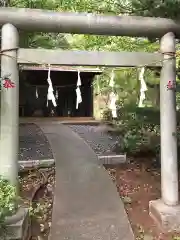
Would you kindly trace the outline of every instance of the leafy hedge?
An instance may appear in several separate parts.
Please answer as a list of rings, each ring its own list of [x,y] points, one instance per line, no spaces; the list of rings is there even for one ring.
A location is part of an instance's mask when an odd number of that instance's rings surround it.
[[[146,153],[152,154],[156,156],[160,154],[160,113],[159,109],[151,108],[141,108],[132,105],[128,105],[119,109],[117,114],[118,116],[117,120],[112,120],[111,112],[107,108],[104,112],[104,119],[110,121],[114,121],[118,131],[122,137],[121,141],[119,144],[120,149],[130,155],[135,155],[141,153],[148,154]],[[180,112],[177,112],[177,119],[180,119]],[[178,140],[178,145],[180,149],[180,145],[179,137],[177,134]]]

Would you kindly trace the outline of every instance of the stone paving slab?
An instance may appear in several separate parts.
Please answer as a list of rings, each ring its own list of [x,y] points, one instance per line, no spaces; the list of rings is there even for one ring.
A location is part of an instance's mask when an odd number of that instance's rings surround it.
[[[51,232],[49,240],[130,240],[134,240],[133,233],[125,211],[124,206],[117,192],[116,188],[105,169],[98,163],[96,154],[93,151],[79,136],[66,126],[59,124],[38,123],[39,125],[47,137],[50,143],[56,163],[56,180],[54,202],[53,206],[52,225]]]

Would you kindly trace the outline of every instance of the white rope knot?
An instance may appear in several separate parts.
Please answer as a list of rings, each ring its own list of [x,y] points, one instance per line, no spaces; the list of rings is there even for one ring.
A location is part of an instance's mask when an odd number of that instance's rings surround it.
[[[76,91],[76,109],[78,109],[79,105],[82,101],[81,90],[80,89],[81,83],[80,72],[78,69],[78,77]]]
[[[141,85],[140,90],[140,97],[138,106],[140,107],[144,107],[143,101],[145,100],[146,96],[145,97],[145,93],[148,89],[147,88],[146,82],[145,84],[144,75],[145,69],[143,66],[140,71],[139,78],[139,80]]]
[[[55,107],[57,106],[55,97],[53,92],[54,92],[51,79],[50,75],[51,71],[50,65],[49,64],[48,75],[47,81],[49,86],[48,88],[47,99],[47,107],[48,105],[48,101],[50,101],[51,100],[53,104],[54,108]]]

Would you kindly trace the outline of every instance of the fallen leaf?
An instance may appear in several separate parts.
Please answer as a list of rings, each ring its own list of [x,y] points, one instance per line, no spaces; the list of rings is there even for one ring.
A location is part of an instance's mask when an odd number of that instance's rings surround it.
[[[130,197],[126,196],[124,197],[122,197],[124,203],[127,204],[131,204],[132,203],[132,199]]]
[[[153,236],[151,235],[146,234],[145,233],[144,238],[143,240],[153,240]]]

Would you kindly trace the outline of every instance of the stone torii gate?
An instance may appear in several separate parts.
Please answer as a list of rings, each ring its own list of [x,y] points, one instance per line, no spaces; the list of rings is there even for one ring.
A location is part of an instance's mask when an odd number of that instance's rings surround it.
[[[176,112],[175,89],[167,89],[168,82],[176,83],[175,38],[180,38],[180,24],[170,19],[158,18],[151,18],[123,16],[108,16],[79,13],[63,13],[31,9],[4,8],[0,8],[0,25],[2,29],[1,58],[1,76],[10,74],[10,78],[15,84],[15,88],[7,90],[2,88],[1,94],[0,151],[0,174],[9,179],[13,184],[17,183],[18,170],[17,167],[18,156],[19,128],[19,83],[18,64],[37,63],[37,62],[49,64],[63,65],[110,66],[114,67],[127,66],[151,65],[153,66],[162,65],[160,84],[160,101],[161,135],[161,191],[162,199],[150,202],[150,213],[156,220],[160,220],[163,227],[168,230],[180,230],[180,217],[178,216],[180,212],[178,190],[177,144],[176,131]],[[145,37],[152,37],[161,38],[160,49],[161,53],[157,54],[143,53],[119,53],[68,51],[33,49],[19,49],[18,42],[18,30],[48,32],[107,35],[122,36]]]

